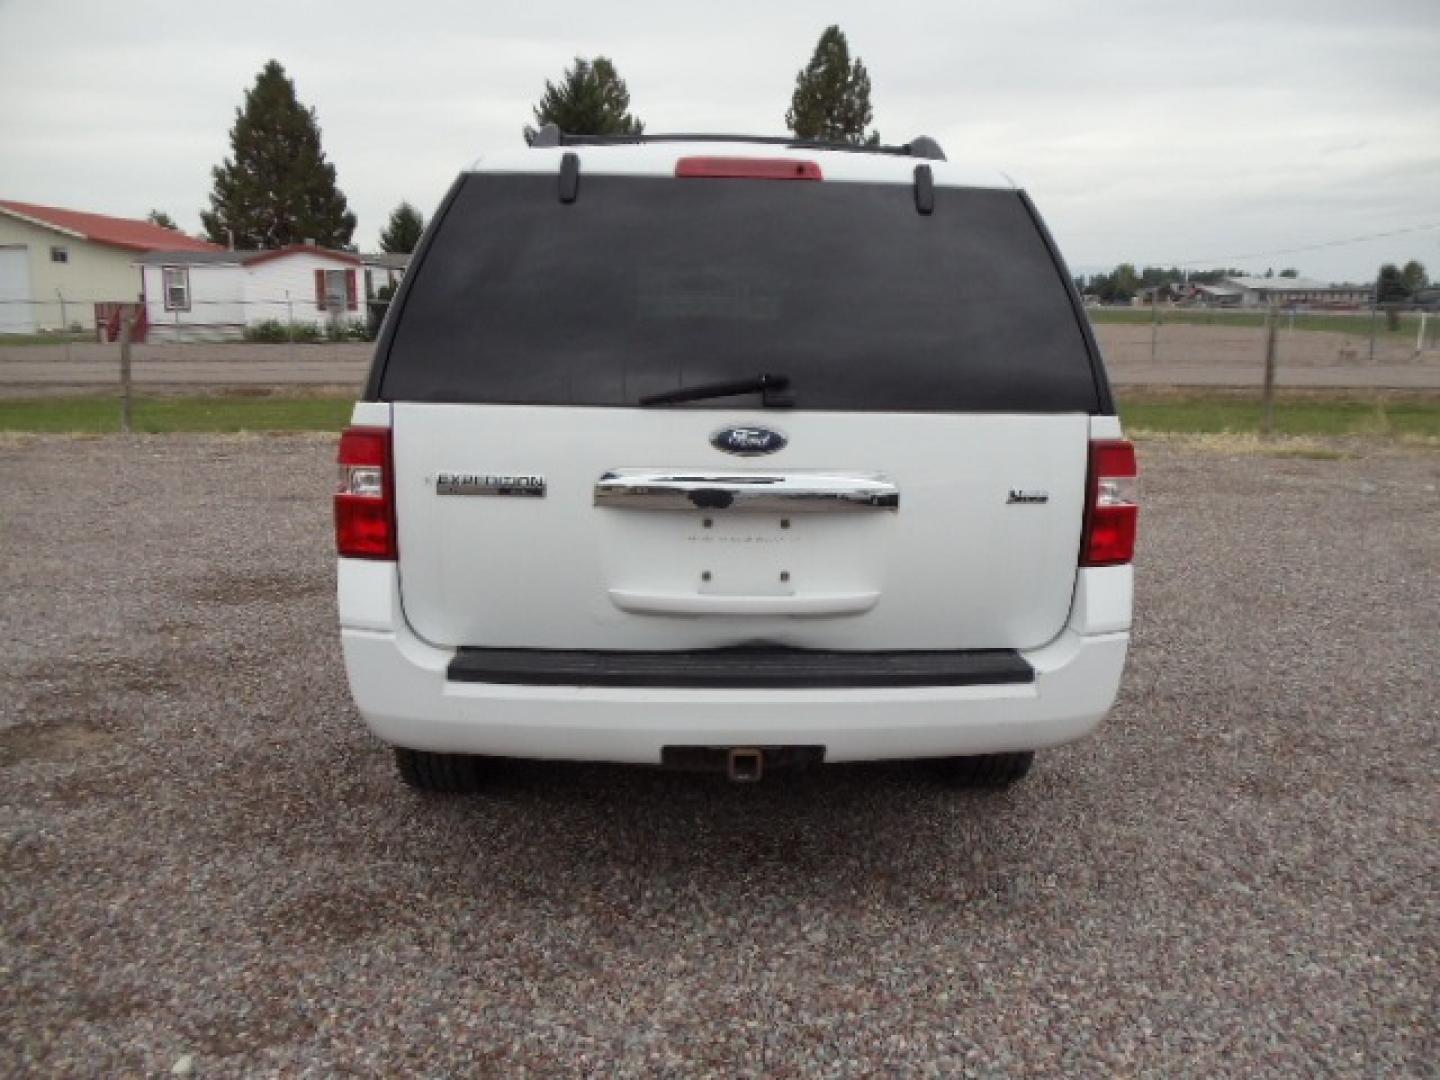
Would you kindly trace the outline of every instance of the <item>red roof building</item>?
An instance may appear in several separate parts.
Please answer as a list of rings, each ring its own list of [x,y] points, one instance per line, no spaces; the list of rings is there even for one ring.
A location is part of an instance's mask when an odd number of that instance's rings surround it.
[[[158,252],[197,254],[224,252],[223,247],[144,221],[11,200],[0,200],[0,334],[27,334],[68,329],[88,330],[96,325],[96,310],[112,310],[116,304],[136,302],[141,291],[141,277],[134,260]]]
[[[11,200],[0,200],[0,211],[14,217],[92,242],[133,251],[189,251],[222,250],[220,246],[190,236],[177,230],[165,228],[144,220],[117,217]]]

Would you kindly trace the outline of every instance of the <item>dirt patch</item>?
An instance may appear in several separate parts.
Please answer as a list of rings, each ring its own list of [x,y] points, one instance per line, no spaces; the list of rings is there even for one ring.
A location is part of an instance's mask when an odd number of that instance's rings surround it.
[[[75,720],[56,723],[27,721],[0,731],[0,767],[7,767],[25,761],[60,761],[81,758],[99,751],[113,743],[114,736],[87,722]]]
[[[322,576],[276,571],[231,572],[223,571],[204,576],[180,591],[186,600],[208,604],[237,606],[255,603],[286,603],[309,598],[328,591],[330,585]]]
[[[76,660],[48,659],[32,663],[26,670],[25,684],[33,704],[50,709],[84,707],[101,703],[117,690],[145,693],[177,689],[180,684],[174,673],[177,666],[173,657],[158,657],[119,655],[98,655]]]
[[[280,905],[269,914],[269,920],[277,937],[301,941],[321,941],[332,944],[352,942],[373,934],[393,928],[401,910],[394,898],[377,893],[357,891],[335,891],[327,889],[309,893]]]
[[[184,1026],[187,1044],[195,1047],[202,1056],[223,1058],[239,1054],[252,1054],[270,1047],[285,1045],[302,1039],[315,1029],[315,1023],[306,1013],[302,1002],[288,1002],[277,996],[266,995],[257,999],[239,1002],[232,1008],[222,1010],[220,1016],[200,1024]]]

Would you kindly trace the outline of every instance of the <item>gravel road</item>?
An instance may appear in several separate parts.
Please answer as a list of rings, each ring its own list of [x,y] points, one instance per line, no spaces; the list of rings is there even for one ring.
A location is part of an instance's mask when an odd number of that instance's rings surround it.
[[[348,704],[333,622],[328,527],[332,443],[322,438],[173,438],[0,441],[5,652],[0,658],[0,1074],[290,1073],[854,1075],[1048,1073],[1426,1074],[1440,1057],[1435,998],[1440,960],[1437,628],[1440,624],[1440,456],[1369,447],[1344,460],[1277,458],[1148,442],[1138,629],[1121,705],[1095,739],[1042,756],[1029,780],[1006,794],[951,792],[919,766],[834,767],[749,788],[634,768],[514,765],[476,799],[422,798],[403,789]]]

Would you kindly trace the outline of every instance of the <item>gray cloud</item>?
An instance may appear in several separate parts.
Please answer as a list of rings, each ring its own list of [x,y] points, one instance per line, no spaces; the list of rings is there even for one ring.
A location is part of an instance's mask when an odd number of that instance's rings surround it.
[[[574,55],[610,54],[629,83],[635,109],[653,130],[780,132],[793,81],[825,23],[839,22],[873,74],[877,125],[888,140],[933,133],[952,156],[1002,167],[1032,190],[1074,267],[1276,250],[1440,221],[1440,4],[1419,0],[1369,9],[1327,0],[1255,10],[1136,9],[1118,5],[1050,2],[782,5],[745,2],[700,6],[642,0],[628,5],[459,3],[235,4],[0,2],[0,195],[126,215],[160,206],[194,229],[242,93],[266,58],[281,59],[322,122],[326,148],[361,222],[359,240],[372,244],[388,212],[402,198],[432,207],[459,168],[490,146],[514,145],[546,78],[555,78]],[[1365,279],[1382,259],[1422,258],[1440,276],[1440,229],[1272,259],[1322,277]]]

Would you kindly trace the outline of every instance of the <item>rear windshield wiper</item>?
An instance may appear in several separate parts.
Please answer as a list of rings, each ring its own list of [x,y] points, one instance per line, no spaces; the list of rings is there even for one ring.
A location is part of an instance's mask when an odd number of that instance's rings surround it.
[[[788,376],[776,374],[762,374],[749,379],[684,387],[639,398],[640,406],[668,405],[707,399],[757,393],[762,393],[762,404],[766,407],[789,407],[795,404],[793,395],[787,392],[790,384]]]

